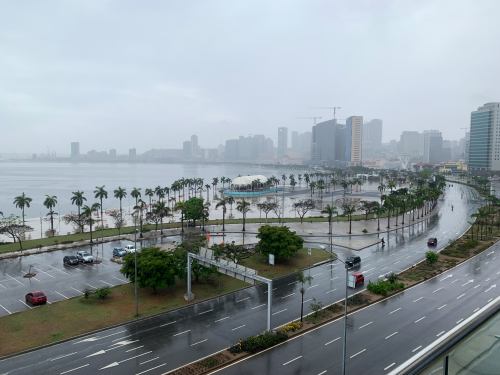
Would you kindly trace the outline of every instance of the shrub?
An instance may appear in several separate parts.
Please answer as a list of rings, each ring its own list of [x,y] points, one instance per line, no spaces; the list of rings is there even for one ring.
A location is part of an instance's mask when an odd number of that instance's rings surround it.
[[[314,297],[310,305],[310,307],[313,312],[313,316],[316,317],[317,317],[319,313],[322,309],[323,308],[323,304],[321,301],[317,301]]]
[[[230,348],[229,351],[234,354],[244,351],[251,353],[256,353],[263,350],[278,344],[284,341],[288,338],[287,334],[280,331],[275,332],[266,332],[262,334],[256,336],[252,336],[244,340],[241,340],[235,345]]]
[[[208,357],[200,362],[200,366],[201,365],[206,368],[212,368],[218,365],[219,363],[219,362],[216,358],[212,357]]]
[[[438,261],[439,255],[435,252],[431,251],[427,251],[426,254],[426,260],[428,264],[434,264]]]
[[[280,331],[284,333],[293,332],[298,330],[302,327],[302,323],[300,322],[291,322],[280,328]]]
[[[365,227],[362,231],[364,233],[368,233],[368,231]]]
[[[367,288],[370,292],[384,296],[385,296],[392,292],[399,290],[404,289],[404,285],[403,283],[394,281],[395,282],[391,282],[388,280],[380,280],[376,282],[369,282]]]
[[[95,290],[95,294],[98,299],[102,300],[106,299],[111,292],[110,288],[108,287],[103,287]]]
[[[392,272],[387,276],[387,280],[391,283],[395,283],[398,279],[398,275],[393,272]]]

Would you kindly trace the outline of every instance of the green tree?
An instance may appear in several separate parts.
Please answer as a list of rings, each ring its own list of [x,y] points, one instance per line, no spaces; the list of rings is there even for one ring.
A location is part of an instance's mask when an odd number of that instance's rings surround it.
[[[141,198],[141,188],[136,188],[135,186],[132,190],[130,195],[135,199],[135,207],[136,205],[137,207],[139,198]]]
[[[274,226],[264,225],[259,228],[257,237],[259,241],[256,246],[256,251],[266,256],[272,253],[275,257],[276,261],[285,261],[297,253],[303,246],[304,240],[294,232],[287,227],[283,226],[278,227]]]
[[[237,202],[237,210],[241,213],[242,213],[243,220],[243,224],[242,231],[244,232],[246,228],[245,227],[246,221],[246,217],[247,213],[251,210],[250,207],[250,202],[249,202],[244,199],[241,199],[243,200]]]
[[[180,201],[176,203],[174,209],[175,211],[179,211],[181,214],[181,218],[180,216],[181,222],[181,233],[185,232],[184,231],[184,227],[185,211],[185,202]]]
[[[97,186],[95,190],[94,189],[95,198],[100,200],[100,206],[101,224],[101,228],[104,229],[103,214],[103,200],[108,198],[108,193],[105,189],[105,188],[104,184],[103,186]]]
[[[301,200],[297,202],[294,203],[293,206],[298,215],[299,215],[301,224],[303,223],[303,219],[306,214],[315,207],[314,202],[311,198],[306,200]]]
[[[184,202],[184,209],[185,219],[192,220],[194,226],[196,226],[196,220],[202,220],[204,213],[204,207],[203,202],[204,202],[202,198],[192,197]]]
[[[142,288],[151,288],[156,293],[158,289],[161,289],[175,285],[176,276],[181,272],[176,256],[171,252],[164,252],[157,248],[146,248],[136,254],[137,258],[137,277],[138,286]],[[124,275],[132,282],[135,282],[135,263],[134,254],[129,254],[124,257],[124,262],[120,271]]]
[[[72,192],[71,202],[72,204],[77,206],[78,217],[76,218],[77,217],[73,218],[76,219],[75,224],[78,221],[82,222],[81,223],[80,228],[81,232],[84,232],[84,227],[83,220],[80,220],[81,216],[81,208],[86,200],[87,200],[85,196],[83,191],[75,191],[77,192]],[[70,217],[68,214],[68,218]]]
[[[163,219],[168,216],[170,215],[170,210],[166,205],[164,201],[159,201],[152,205],[153,206],[150,212],[146,213],[146,219],[151,222],[155,223],[155,228],[156,232],[158,229],[158,225],[160,225],[160,234],[163,234]]]
[[[147,196],[149,200],[149,205],[148,203],[149,211],[150,213],[152,209],[152,198],[155,194],[153,189],[149,188],[146,188],[145,191],[145,196]]]
[[[297,280],[301,285],[300,289],[301,299],[301,304],[300,321],[303,322],[303,315],[304,297],[306,289],[305,288],[305,284],[307,283],[311,284],[311,282],[313,279],[313,277],[308,275],[307,277],[303,272],[304,271],[300,271],[297,276]]]
[[[93,237],[92,239],[93,230],[93,226],[94,220],[91,215],[95,212],[99,212],[98,211],[100,207],[99,203],[94,203],[90,206],[86,205],[82,207],[82,212],[81,214],[89,227],[90,235],[90,243],[93,243]]]
[[[55,232],[54,229],[54,216],[55,214],[54,209],[57,204],[57,196],[52,196],[46,195],[46,197],[43,203],[43,204],[49,211],[46,215],[50,217],[50,223],[51,227],[50,232],[52,236],[53,236]]]
[[[348,234],[351,234],[352,232],[352,217],[354,213],[355,213],[357,208],[355,204],[351,202],[347,201],[343,203],[342,206],[343,215],[348,217],[349,223],[349,230]]]
[[[122,201],[127,195],[126,189],[119,186],[118,188],[114,190],[114,197],[118,199],[119,199],[119,206],[120,220],[121,226],[117,228],[119,229],[119,234],[121,234],[121,228],[125,223],[123,217]],[[114,218],[116,224],[116,218]]]
[[[24,224],[18,216],[12,215],[4,217],[2,213],[2,217],[0,217],[0,234],[6,235],[12,238],[14,243],[18,241],[20,250],[23,250],[22,243],[25,233],[33,230],[33,228],[29,226]]]
[[[26,196],[24,192],[19,196],[15,197],[13,202],[15,206],[16,207],[21,209],[22,213],[22,225],[25,225],[25,208],[29,208],[32,201],[32,198]]]
[[[338,214],[337,208],[328,204],[321,212],[322,214],[326,214],[328,218],[329,228],[329,234],[332,234],[332,222],[333,216]]]
[[[225,217],[227,210],[227,206],[228,202],[226,196],[218,201],[215,207],[217,209],[221,207],[222,207],[222,211],[223,217],[222,222],[223,226],[222,231],[225,232]]]

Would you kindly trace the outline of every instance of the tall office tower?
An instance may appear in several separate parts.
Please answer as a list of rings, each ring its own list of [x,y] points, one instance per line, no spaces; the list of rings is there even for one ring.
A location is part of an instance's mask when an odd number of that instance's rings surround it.
[[[470,130],[469,151],[468,164],[471,171],[500,171],[500,102],[493,102],[487,103],[480,107],[475,111],[471,112]]]
[[[291,136],[291,150],[294,152],[299,152],[300,145],[299,144],[299,133],[296,131],[292,131]]]
[[[71,155],[70,153],[71,159],[78,159],[80,156],[80,143],[78,142],[71,142]]]
[[[138,157],[137,156],[136,148],[130,148],[129,151],[129,160],[134,160]]]
[[[191,147],[191,156],[194,157],[198,156],[200,153],[200,151],[198,141],[198,136],[196,135],[192,135],[190,139]]]
[[[362,162],[362,140],[363,116],[352,116],[346,119],[346,160],[349,161],[351,166],[360,166]]]
[[[441,132],[437,130],[425,130],[423,133],[424,153],[423,158],[424,162],[433,164],[438,163],[443,161],[443,141]]]
[[[317,124],[312,127],[312,138],[311,159],[314,164],[330,164],[336,161],[335,145],[336,146],[335,142],[336,120],[329,120]]]
[[[280,159],[284,157],[287,153],[288,145],[288,129],[285,127],[279,127],[278,130],[278,138],[277,151],[277,155],[278,159]]]
[[[380,150],[382,143],[382,132],[383,124],[382,120],[378,119],[373,119],[363,124],[363,155],[368,151],[372,153],[376,151]]]
[[[416,131],[404,131],[401,133],[400,140],[398,146],[398,151],[402,154],[410,157],[414,159],[421,159],[424,153],[423,150],[423,138],[422,134]]]

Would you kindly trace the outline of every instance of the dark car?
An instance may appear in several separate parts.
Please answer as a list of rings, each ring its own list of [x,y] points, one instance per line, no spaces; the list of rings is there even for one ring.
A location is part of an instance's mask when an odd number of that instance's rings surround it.
[[[45,294],[41,291],[34,291],[27,294],[26,293],[25,299],[27,304],[36,305],[41,305],[47,303],[47,298]]]
[[[116,257],[122,257],[126,255],[127,253],[127,252],[124,248],[120,247],[114,247],[113,250],[113,256]]]
[[[355,268],[360,266],[361,262],[361,258],[358,256],[349,256],[351,257],[347,257],[345,263],[346,264],[348,268]]]
[[[68,255],[70,256],[64,256],[63,260],[63,264],[66,265],[78,265],[79,263],[79,261],[77,257],[73,255]]]
[[[437,238],[429,238],[427,242],[427,245],[430,246],[437,246]]]

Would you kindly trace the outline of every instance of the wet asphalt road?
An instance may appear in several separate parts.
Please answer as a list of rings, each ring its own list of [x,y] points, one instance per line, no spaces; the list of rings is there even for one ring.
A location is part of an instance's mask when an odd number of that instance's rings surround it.
[[[0,362],[0,373],[19,374],[33,373],[34,369],[40,374],[86,374],[96,372],[106,374],[160,374],[224,348],[242,338],[265,330],[267,294],[263,286],[256,286],[218,298],[138,322],[128,324],[93,335],[4,360]],[[427,250],[426,239],[432,236],[438,237],[442,246],[462,233],[468,226],[466,218],[473,212],[474,204],[467,201],[474,197],[467,188],[456,185],[448,191],[437,212],[427,222],[390,234],[385,249],[373,247],[358,252],[362,259],[362,270],[368,279],[375,279],[388,272],[397,272],[421,260]],[[310,272],[313,279],[305,294],[305,311],[309,311],[310,302],[313,297],[327,304],[342,299],[345,281],[343,265],[337,263],[314,267]],[[287,277],[274,282],[272,314],[273,327],[297,318],[300,311],[300,297],[299,288],[294,277]],[[351,251],[342,250],[340,256],[350,255]],[[425,304],[416,304],[416,310],[420,309]],[[451,203],[455,207],[452,214]],[[465,194],[462,200],[462,190]]]

